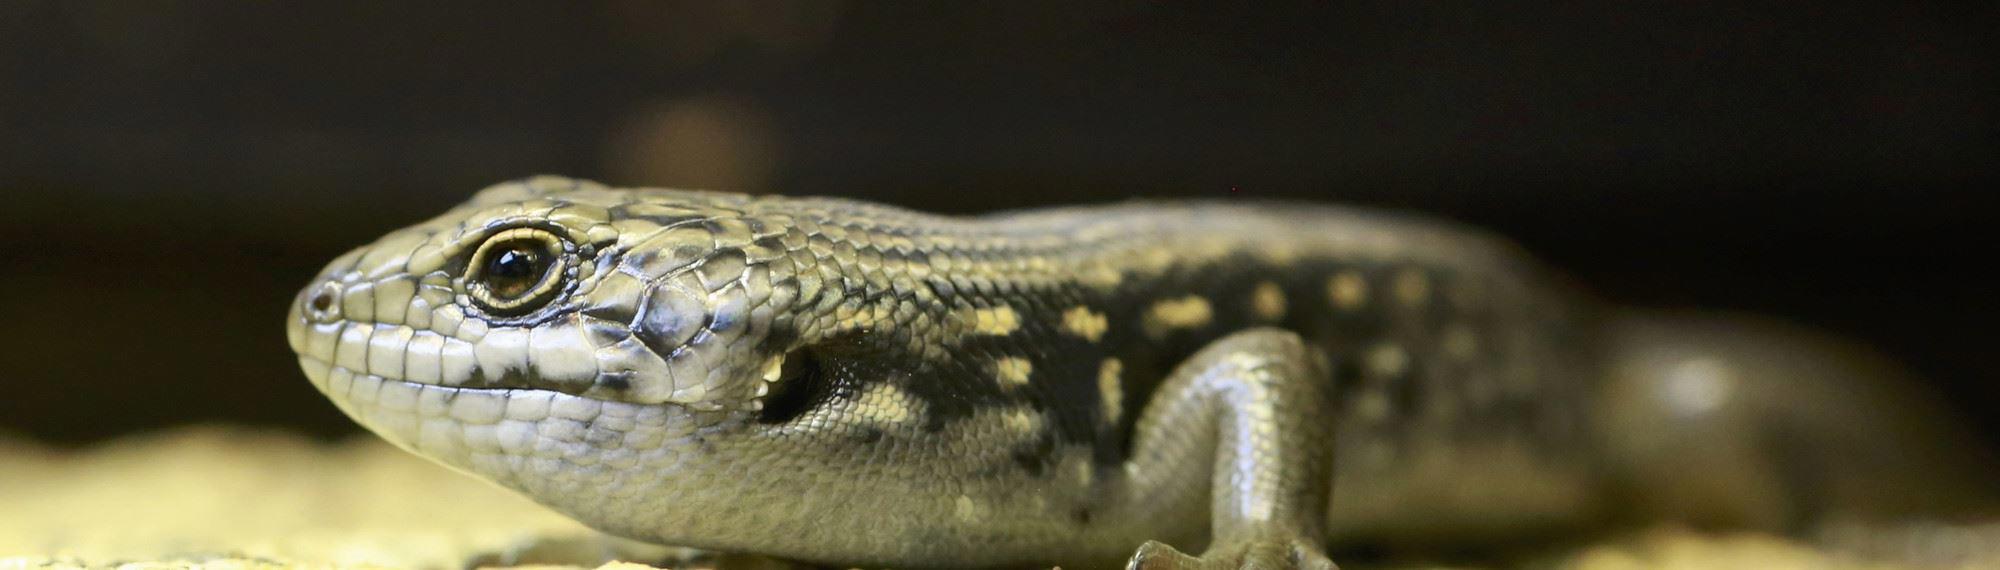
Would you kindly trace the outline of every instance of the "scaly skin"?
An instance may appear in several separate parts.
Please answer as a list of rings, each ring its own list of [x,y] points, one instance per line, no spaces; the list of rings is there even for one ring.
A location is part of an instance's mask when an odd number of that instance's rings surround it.
[[[1621,351],[1600,307],[1563,287],[1504,243],[1463,229],[1375,212],[1281,204],[1143,203],[954,219],[847,201],[611,187],[542,176],[490,188],[436,219],[389,234],[332,262],[292,306],[289,339],[311,381],[354,419],[408,450],[511,488],[599,529],[643,540],[836,564],[954,567],[1026,565],[1184,567],[1197,563],[1173,550],[1212,543],[1203,560],[1221,566],[1325,567],[1322,538],[1410,540],[1520,533],[1592,524],[1613,513],[1615,488],[1664,480],[1651,449],[1605,435],[1599,400],[1655,411],[1651,397],[1598,398],[1607,381]]]

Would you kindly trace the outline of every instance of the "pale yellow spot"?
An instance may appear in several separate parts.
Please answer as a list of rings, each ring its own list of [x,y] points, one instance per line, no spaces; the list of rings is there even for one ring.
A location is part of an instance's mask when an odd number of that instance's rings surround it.
[[[1152,337],[1164,336],[1172,330],[1195,328],[1208,324],[1213,316],[1211,305],[1208,300],[1198,295],[1190,295],[1185,297],[1160,301],[1153,305],[1144,317],[1144,327]]]
[[[1123,274],[1116,268],[1106,265],[1083,270],[1079,272],[1079,281],[1086,285],[1101,289],[1109,289],[1117,286],[1123,282]]]
[[[1463,323],[1454,323],[1446,327],[1442,334],[1442,346],[1447,355],[1460,359],[1469,359],[1476,355],[1478,348],[1478,339],[1471,327]]]
[[[1042,416],[1027,409],[1022,408],[1009,411],[1003,420],[1007,429],[1018,434],[1028,435],[1038,433],[1042,426]]]
[[[1404,271],[1398,275],[1393,285],[1394,293],[1398,301],[1411,306],[1421,305],[1427,301],[1431,287],[1429,278],[1419,270],[1412,269]]]
[[[1154,247],[1142,252],[1135,261],[1136,265],[1150,272],[1160,272],[1173,265],[1176,260],[1182,257],[1176,254],[1182,253],[1172,249],[1163,247]]]
[[[1369,371],[1378,377],[1391,377],[1400,375],[1407,369],[1409,362],[1409,356],[1400,346],[1390,343],[1385,343],[1376,346],[1370,350],[1366,357],[1365,363]]]
[[[915,420],[920,412],[917,408],[920,404],[916,399],[899,387],[884,383],[879,383],[866,388],[857,399],[854,415],[885,424],[906,424]]]
[[[1287,303],[1284,292],[1277,284],[1270,282],[1262,282],[1256,286],[1252,294],[1252,308],[1258,317],[1265,320],[1275,320],[1283,318],[1287,307]]]
[[[1108,329],[1108,321],[1106,316],[1096,312],[1085,306],[1077,306],[1064,311],[1062,327],[1064,331],[1093,342],[1099,341]]]
[[[1033,369],[1032,363],[1025,358],[1013,357],[998,358],[994,363],[995,375],[1004,385],[1023,386],[1027,384]]]
[[[1116,358],[1107,358],[1101,363],[1098,379],[1098,384],[1103,411],[1103,418],[1106,423],[1115,423],[1119,420],[1122,413],[1123,398],[1122,385],[1122,362]]]
[[[977,334],[999,336],[1009,335],[1017,331],[1020,325],[1020,320],[1017,312],[1009,306],[1001,306],[989,308],[972,308],[961,311],[961,316],[970,326],[970,332]]]
[[[1348,271],[1339,273],[1329,280],[1327,289],[1330,301],[1336,309],[1347,310],[1352,310],[1360,307],[1367,302],[1367,283],[1358,272]]]
[[[1095,466],[1089,461],[1075,461],[1071,463],[1072,477],[1079,488],[1089,488],[1093,482],[1095,471]]]
[[[968,495],[961,495],[956,498],[954,508],[956,516],[962,521],[971,522],[981,519],[977,504]]]

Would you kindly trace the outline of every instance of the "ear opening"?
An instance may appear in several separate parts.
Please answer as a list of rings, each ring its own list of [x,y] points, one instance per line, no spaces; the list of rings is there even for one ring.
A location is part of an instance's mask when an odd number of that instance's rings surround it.
[[[768,424],[781,424],[793,420],[827,398],[831,387],[827,377],[825,368],[818,354],[809,347],[795,350],[785,356],[778,380],[774,382],[759,414],[758,422]]]

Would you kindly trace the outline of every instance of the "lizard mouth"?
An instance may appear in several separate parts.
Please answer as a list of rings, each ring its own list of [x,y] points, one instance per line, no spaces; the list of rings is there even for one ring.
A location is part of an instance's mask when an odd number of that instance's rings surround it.
[[[324,395],[350,413],[360,408],[377,408],[393,411],[417,412],[468,421],[489,422],[510,416],[519,419],[539,419],[547,416],[544,409],[559,396],[566,400],[585,400],[608,404],[643,406],[648,404],[630,404],[552,389],[521,385],[481,385],[453,386],[378,375],[355,370],[308,355],[298,355],[300,367],[314,386]]]
[[[307,355],[299,355],[300,366],[313,385],[347,415],[399,447],[459,469],[495,476],[496,467],[482,463],[500,458],[575,458],[591,456],[630,442],[623,440],[630,433],[685,430],[714,421],[703,414],[672,403],[646,404],[615,401],[541,388],[444,386],[362,373]]]

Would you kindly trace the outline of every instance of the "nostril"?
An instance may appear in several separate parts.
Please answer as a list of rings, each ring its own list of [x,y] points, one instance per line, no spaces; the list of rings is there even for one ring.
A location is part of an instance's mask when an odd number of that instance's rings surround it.
[[[327,317],[338,303],[340,291],[337,285],[329,282],[322,285],[307,301],[307,307],[313,312],[316,317]]]

